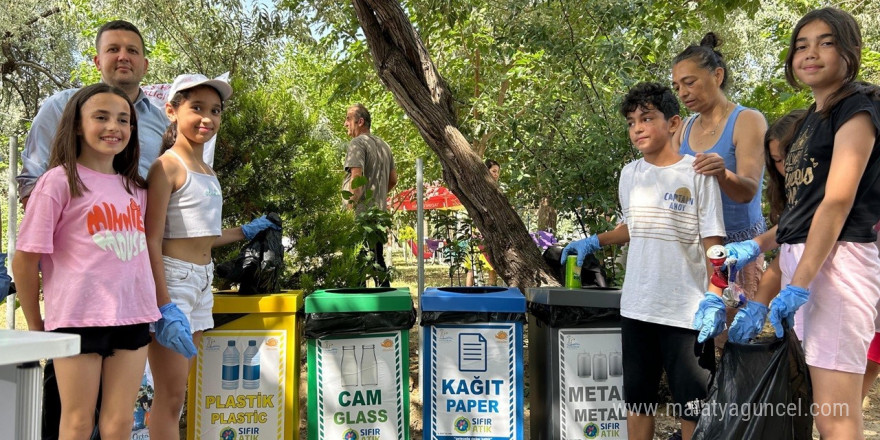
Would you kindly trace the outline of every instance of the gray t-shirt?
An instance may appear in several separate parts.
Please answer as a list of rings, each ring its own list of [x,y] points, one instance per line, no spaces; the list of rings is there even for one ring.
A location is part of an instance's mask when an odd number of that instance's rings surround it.
[[[361,168],[364,177],[368,178],[368,184],[363,187],[364,195],[368,189],[372,191],[372,200],[364,200],[363,195],[355,210],[359,212],[371,206],[377,206],[383,210],[387,209],[386,203],[389,177],[395,166],[393,157],[390,147],[381,139],[371,134],[361,134],[353,139],[349,145],[344,165],[347,174],[343,183],[343,190],[351,191],[351,168]]]

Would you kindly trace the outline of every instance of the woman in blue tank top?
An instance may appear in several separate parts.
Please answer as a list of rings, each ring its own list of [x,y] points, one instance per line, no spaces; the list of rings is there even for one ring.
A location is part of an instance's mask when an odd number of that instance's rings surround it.
[[[729,73],[721,53],[714,49],[721,43],[712,32],[706,34],[699,45],[690,45],[673,60],[673,87],[686,107],[697,115],[688,118],[675,137],[681,153],[696,156],[694,167],[697,173],[716,176],[722,191],[723,214],[727,236],[724,243],[750,239],[765,231],[766,226],[761,209],[761,200],[763,173],[763,138],[767,128],[764,116],[758,111],[741,106],[728,100],[724,91],[728,83]],[[736,281],[745,291],[749,299],[754,298],[764,261],[760,258],[736,276]],[[728,324],[732,319],[735,310],[728,310]],[[719,342],[727,341],[725,333]]]

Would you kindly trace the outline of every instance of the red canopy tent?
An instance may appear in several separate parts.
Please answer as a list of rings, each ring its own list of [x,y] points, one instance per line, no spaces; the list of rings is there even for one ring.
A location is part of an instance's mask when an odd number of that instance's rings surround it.
[[[423,206],[425,210],[440,209],[458,210],[464,208],[459,200],[449,189],[438,184],[431,185],[426,185],[423,192],[424,196]],[[413,211],[417,210],[417,193],[416,188],[410,188],[402,191],[393,197],[389,198],[388,205],[392,210]]]

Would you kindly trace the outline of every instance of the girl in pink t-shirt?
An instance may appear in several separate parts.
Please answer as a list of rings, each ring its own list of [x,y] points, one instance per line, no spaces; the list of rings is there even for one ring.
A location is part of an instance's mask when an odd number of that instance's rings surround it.
[[[13,266],[20,301],[29,329],[36,331],[55,331],[80,335],[80,355],[54,360],[61,403],[60,431],[72,438],[88,438],[94,428],[94,416],[98,393],[102,390],[102,406],[99,428],[102,439],[128,438],[133,421],[132,404],[135,400],[143,373],[150,339],[149,324],[160,318],[146,245],[144,218],[146,203],[145,181],[138,175],[139,144],[134,131],[137,127],[135,110],[124,91],[105,84],[94,84],[75,93],[65,108],[53,143],[49,169],[38,181],[30,198],[20,229]],[[41,313],[39,302],[40,270],[42,274],[45,319]]]

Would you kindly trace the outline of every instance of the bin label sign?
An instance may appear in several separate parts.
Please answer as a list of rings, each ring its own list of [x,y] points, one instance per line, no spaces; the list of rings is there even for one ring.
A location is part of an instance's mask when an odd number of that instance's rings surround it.
[[[425,351],[431,353],[424,372],[424,381],[428,395],[425,402],[426,407],[426,438],[436,440],[485,439],[522,439],[522,326],[518,323],[450,325],[437,325],[425,328]]]
[[[316,438],[336,440],[372,440],[403,439],[405,430],[403,411],[409,409],[403,407],[403,391],[408,384],[403,384],[403,373],[400,331],[395,333],[362,335],[340,338],[318,338],[316,346],[317,376],[317,406],[319,429]]]
[[[196,400],[195,437],[201,439],[265,440],[281,438],[284,433],[285,383],[287,335],[286,330],[212,330],[205,333],[201,340],[196,365],[196,383],[194,394]]]
[[[559,329],[559,398],[561,439],[627,439],[626,418],[626,410],[623,394],[623,376],[620,328],[607,328],[605,329]]]

